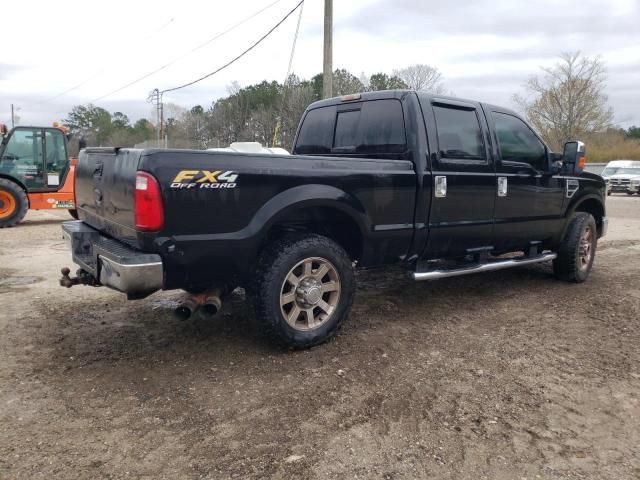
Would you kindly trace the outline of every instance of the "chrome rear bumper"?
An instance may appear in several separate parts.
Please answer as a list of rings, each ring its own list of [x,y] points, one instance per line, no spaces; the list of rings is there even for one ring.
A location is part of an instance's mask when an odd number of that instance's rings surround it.
[[[132,298],[140,298],[161,289],[163,285],[163,265],[160,255],[141,252],[122,243],[102,235],[99,231],[80,221],[69,221],[62,224],[63,234],[70,242],[73,262],[80,266],[83,270],[90,274],[103,285],[127,294]]]

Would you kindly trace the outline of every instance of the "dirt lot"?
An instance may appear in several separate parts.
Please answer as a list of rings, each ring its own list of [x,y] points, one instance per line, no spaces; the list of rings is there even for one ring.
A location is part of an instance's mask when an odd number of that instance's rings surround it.
[[[640,198],[609,198],[610,234],[600,245],[593,274],[585,285],[555,282],[548,265],[414,284],[394,270],[363,273],[351,318],[334,341],[310,351],[288,353],[271,347],[259,338],[243,295],[235,292],[217,319],[178,321],[171,313],[179,293],[158,293],[143,301],[129,302],[113,291],[83,287],[65,290],[57,286],[59,268],[71,263],[58,224],[67,214],[30,212],[22,226],[0,231],[0,479],[103,478],[355,478],[522,479],[569,478],[640,479]]]

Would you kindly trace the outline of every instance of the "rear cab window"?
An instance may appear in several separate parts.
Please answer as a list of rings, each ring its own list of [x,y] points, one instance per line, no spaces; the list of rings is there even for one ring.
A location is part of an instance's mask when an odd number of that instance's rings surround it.
[[[299,154],[308,155],[314,155],[330,154],[333,144],[333,139],[336,111],[336,106],[328,106],[314,109],[309,111],[304,118],[299,132],[295,147],[295,152]]]
[[[317,108],[309,111],[303,121],[295,147],[295,153],[310,155],[331,155],[391,158],[401,158],[407,151],[406,132],[402,104],[398,99],[383,99]]]

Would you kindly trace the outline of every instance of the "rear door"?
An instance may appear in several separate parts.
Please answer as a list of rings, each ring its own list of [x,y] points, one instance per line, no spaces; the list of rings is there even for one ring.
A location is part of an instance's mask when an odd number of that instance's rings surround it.
[[[563,206],[566,180],[556,175],[549,175],[548,149],[532,129],[521,119],[512,113],[488,106],[490,110],[490,121],[495,134],[496,155],[499,159],[496,165],[496,173],[499,185],[495,209],[495,227],[494,231],[496,248],[503,250],[527,249],[531,241],[544,242],[549,240],[562,228],[563,218]]]
[[[58,190],[63,184],[68,170],[69,162],[66,144],[65,134],[60,130],[56,128],[44,128],[45,149],[46,183],[48,188]]]
[[[428,98],[424,96],[421,100],[431,142],[436,144],[436,153],[432,155],[433,196],[429,222],[429,237],[424,257],[430,259],[466,255],[477,249],[491,246],[493,231],[493,216],[496,188],[494,167],[490,154],[487,123],[479,104]]]

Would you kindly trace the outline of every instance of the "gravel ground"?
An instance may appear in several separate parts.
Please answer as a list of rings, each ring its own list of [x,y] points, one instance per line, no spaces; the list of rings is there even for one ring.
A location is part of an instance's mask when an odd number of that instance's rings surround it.
[[[81,286],[67,291],[57,286],[59,268],[71,263],[58,226],[65,213],[30,212],[22,226],[0,231],[0,479],[184,478],[189,479],[261,478],[498,479],[577,478],[640,479],[640,197],[613,196],[609,198],[610,234],[600,243],[592,277],[582,286],[554,281],[548,264],[426,283],[411,283],[395,270],[372,271],[359,275],[359,288],[351,317],[334,341],[306,352],[282,352],[260,339],[242,293],[234,293],[217,318],[179,321],[171,314],[180,293],[164,292],[133,303],[112,291]]]

